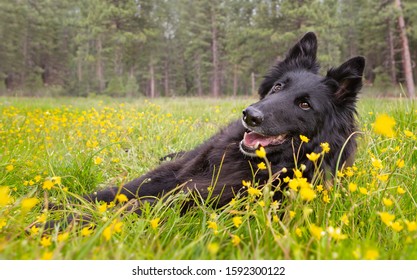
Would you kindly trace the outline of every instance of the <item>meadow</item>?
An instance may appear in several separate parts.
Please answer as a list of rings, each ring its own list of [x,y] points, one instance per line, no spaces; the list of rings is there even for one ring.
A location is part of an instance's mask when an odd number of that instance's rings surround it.
[[[34,99],[14,98],[0,98],[0,259],[267,259],[417,259],[417,184],[416,179],[417,155],[417,107],[414,102],[404,99],[385,99],[363,98],[358,103],[360,133],[359,146],[354,165],[339,172],[331,183],[318,181],[303,187],[302,172],[295,178],[284,178],[291,183],[282,202],[272,201],[270,192],[253,188],[247,198],[238,198],[222,209],[213,210],[197,196],[175,195],[153,207],[145,207],[142,217],[132,214],[121,215],[127,203],[120,198],[121,204],[74,204],[70,199],[110,185],[121,185],[155,167],[162,156],[174,152],[191,149],[209,137],[230,121],[240,117],[242,109],[254,101],[253,99],[212,99],[182,98],[146,100],[47,98]],[[91,225],[73,225],[63,230],[44,231],[42,225],[46,220],[64,218],[68,213],[83,213],[91,216]],[[195,199],[197,206],[183,215],[179,215],[181,202],[188,199]],[[50,203],[62,204],[64,209],[52,211],[45,207]],[[326,156],[325,151],[315,160],[318,166],[321,158]],[[253,182],[241,182],[249,186]]]

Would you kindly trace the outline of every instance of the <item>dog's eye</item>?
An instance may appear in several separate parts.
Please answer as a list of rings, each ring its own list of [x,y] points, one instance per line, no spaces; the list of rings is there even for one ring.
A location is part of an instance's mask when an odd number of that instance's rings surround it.
[[[299,103],[299,107],[303,110],[309,110],[311,108],[309,103],[304,101]]]
[[[277,92],[281,90],[282,90],[283,86],[283,84],[279,83],[277,83],[277,84],[273,86],[273,92]]]

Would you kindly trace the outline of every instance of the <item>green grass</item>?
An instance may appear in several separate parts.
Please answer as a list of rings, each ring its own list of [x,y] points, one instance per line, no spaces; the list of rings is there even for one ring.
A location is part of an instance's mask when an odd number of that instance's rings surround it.
[[[104,210],[102,205],[88,204],[72,205],[68,199],[110,185],[121,185],[157,166],[159,158],[171,152],[191,149],[209,137],[230,121],[239,117],[241,110],[255,100],[176,99],[139,100],[87,99],[24,99],[2,98],[0,104],[0,259],[272,259],[417,259],[417,229],[413,229],[417,221],[417,184],[415,178],[417,162],[416,141],[417,113],[415,103],[406,100],[362,99],[359,103],[359,121],[362,132],[354,167],[346,171],[322,189],[315,183],[312,187],[316,198],[306,202],[298,191],[288,190],[284,202],[279,206],[271,201],[269,192],[264,191],[260,197],[238,198],[235,204],[216,210],[204,204],[199,197],[189,197],[179,194],[144,210],[144,214],[139,217],[133,214],[121,215],[123,205]],[[62,217],[71,212],[91,214],[94,227],[89,230],[78,225],[59,231],[44,232],[36,227],[44,220]],[[387,137],[375,134],[371,128],[376,118],[384,112],[395,120],[395,136]],[[191,211],[180,216],[180,203],[186,199],[195,199],[198,205]],[[46,211],[44,205],[52,202],[64,205],[64,210]],[[53,182],[51,189],[43,188],[45,182]],[[392,218],[385,224],[381,218]],[[398,165],[399,160],[404,160],[404,166]]]

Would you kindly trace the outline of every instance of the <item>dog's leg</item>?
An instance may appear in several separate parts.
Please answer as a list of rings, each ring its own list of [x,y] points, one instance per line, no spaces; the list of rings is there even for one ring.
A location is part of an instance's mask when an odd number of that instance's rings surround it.
[[[109,203],[117,200],[117,195],[121,194],[125,195],[128,200],[152,197],[155,198],[159,198],[168,192],[172,190],[177,186],[178,182],[175,177],[171,170],[167,172],[152,172],[133,180],[121,187],[112,187],[89,194],[84,196],[85,200],[92,202],[99,201],[103,201]]]

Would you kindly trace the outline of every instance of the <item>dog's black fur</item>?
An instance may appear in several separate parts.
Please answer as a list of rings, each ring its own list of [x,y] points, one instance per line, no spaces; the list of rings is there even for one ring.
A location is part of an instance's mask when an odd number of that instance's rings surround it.
[[[303,143],[298,160],[298,167],[303,163],[306,167],[302,175],[311,180],[315,168],[305,155],[312,152],[321,153],[320,143],[328,142],[331,150],[325,157],[321,167],[326,174],[333,174],[352,158],[356,149],[356,143],[354,133],[357,129],[355,120],[357,95],[362,85],[362,77],[365,61],[363,57],[354,57],[336,68],[330,69],[325,77],[318,74],[319,66],[316,60],[317,42],[315,34],[310,32],[303,36],[289,51],[284,60],[276,63],[266,75],[259,89],[260,100],[246,108],[241,119],[235,121],[205,142],[192,150],[181,154],[174,160],[163,163],[157,168],[119,188],[113,187],[84,196],[85,200],[113,202],[117,193],[125,194],[128,199],[145,199],[160,198],[178,187],[186,192],[198,192],[204,199],[209,195],[208,186],[212,187],[212,195],[215,199],[214,207],[220,207],[226,204],[238,193],[245,193],[241,180],[253,181],[253,170],[262,160],[256,156],[255,151],[258,147],[257,142],[264,146],[274,174],[285,168],[289,171],[284,176],[292,177],[292,171],[295,166],[294,155],[300,144],[300,135],[304,135],[311,139],[308,143]],[[256,173],[255,181],[261,185],[266,183],[269,177],[266,169]],[[281,192],[276,191],[275,199],[281,199]],[[217,175],[217,181],[213,187],[213,178]]]

